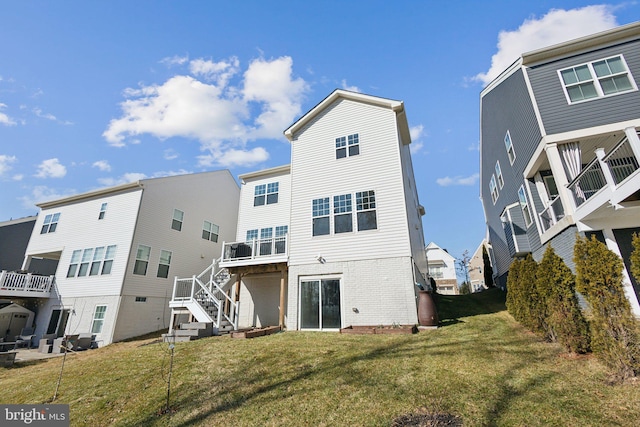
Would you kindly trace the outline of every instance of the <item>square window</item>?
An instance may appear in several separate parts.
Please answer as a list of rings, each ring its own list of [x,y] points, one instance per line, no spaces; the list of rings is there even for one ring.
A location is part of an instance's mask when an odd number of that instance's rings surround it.
[[[353,134],[346,137],[342,136],[335,139],[336,143],[336,159],[339,159],[354,156],[359,154],[359,134]]]
[[[50,214],[46,215],[41,230],[40,234],[52,233],[56,231],[58,220],[59,222],[60,213],[56,213],[54,214]]]
[[[219,234],[219,226],[210,222],[206,221],[205,220],[203,224],[202,237],[203,239],[208,240],[215,242],[219,241],[218,240]]]
[[[263,185],[258,185],[255,187],[254,194],[254,206],[260,206],[265,204],[266,184],[261,184]]]
[[[254,230],[247,230],[246,235],[246,240],[247,242],[251,242],[252,240],[256,240],[258,237],[258,230],[256,229],[252,229]]]

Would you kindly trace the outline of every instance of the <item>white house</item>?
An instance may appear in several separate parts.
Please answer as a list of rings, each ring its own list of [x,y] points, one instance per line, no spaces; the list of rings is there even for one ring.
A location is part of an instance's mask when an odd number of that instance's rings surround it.
[[[235,239],[239,194],[239,187],[228,170],[142,180],[39,204],[41,210],[27,247],[23,269],[28,269],[32,258],[58,259],[54,285],[26,286],[26,277],[15,276],[11,285],[0,292],[2,297],[19,296],[25,298],[37,298],[39,302],[36,323],[36,335],[94,333],[103,345],[169,327],[170,312],[168,306],[175,276],[182,276],[204,269],[221,251],[223,241]]]
[[[444,249],[440,248],[436,243],[432,242],[427,245],[426,250],[428,265],[429,276],[435,280],[438,294],[455,295],[459,294],[459,289],[457,283],[456,267],[455,264],[456,259]]]
[[[484,238],[475,251],[468,263],[468,271],[470,282],[470,290],[472,293],[487,289],[489,286],[485,282],[484,270],[485,266],[484,264],[483,247],[488,255],[489,252],[487,240]]]
[[[416,284],[426,284],[427,265],[421,218],[425,209],[419,204],[409,148],[411,141],[403,102],[340,90],[336,90],[287,129],[285,135],[291,143],[291,165],[241,175],[242,186],[236,239],[225,242],[222,258],[197,278],[177,281],[171,306],[175,317],[187,310],[200,321],[225,319],[237,327],[279,325],[290,330],[335,330],[352,325],[417,324]],[[214,306],[218,308],[207,313],[203,306]]]

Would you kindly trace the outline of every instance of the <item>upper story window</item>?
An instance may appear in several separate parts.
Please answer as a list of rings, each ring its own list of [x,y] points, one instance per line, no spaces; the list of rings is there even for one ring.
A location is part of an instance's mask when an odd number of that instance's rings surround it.
[[[509,159],[511,165],[514,162],[516,157],[511,138],[510,133],[511,132],[507,131],[504,138],[505,146]]]
[[[40,234],[52,233],[56,230],[60,215],[60,213],[56,213],[54,214],[50,214],[46,215],[43,224]]]
[[[532,224],[532,219],[527,200],[524,188],[524,186],[521,186],[518,191],[518,196],[520,204],[523,214],[526,226],[528,227]]]
[[[358,231],[377,229],[376,207],[375,198],[375,192],[372,190],[361,192],[356,192],[357,223]]]
[[[278,181],[273,183],[257,185],[254,191],[254,206],[259,206],[267,204],[274,204],[278,202],[279,185]]]
[[[629,71],[623,56],[619,55],[613,57],[600,60],[579,65],[558,71],[567,99],[570,104],[601,97],[608,96],[631,91],[637,89],[634,80]]]
[[[359,134],[353,134],[346,137],[343,136],[336,138],[336,159],[338,159],[358,155],[359,153]]]
[[[157,274],[157,278],[167,278],[168,276],[172,253],[171,251],[161,250]]]
[[[249,242],[258,238],[258,229],[254,229],[252,230],[247,230],[246,235],[246,241]]]
[[[138,245],[133,273],[139,275],[146,275],[148,263],[150,257],[151,247],[143,245]]]
[[[66,277],[76,277],[102,275],[110,274],[117,246],[111,245],[109,246],[102,246],[94,248],[88,248],[73,251]]]
[[[210,240],[211,241],[216,242],[218,241],[219,231],[219,226],[213,223],[206,221],[204,221],[202,233],[202,238],[206,240]]]
[[[312,225],[313,233],[312,231],[313,236],[321,235],[325,235],[329,234],[330,230],[329,224],[330,220],[329,216],[330,214],[329,198],[328,197],[324,198],[314,199],[312,202],[312,214],[313,218]]]
[[[351,194],[334,196],[334,233],[340,233],[351,232],[353,231],[352,210],[352,199]]]
[[[172,223],[171,228],[178,231],[181,231],[182,225],[183,224],[184,212],[180,210],[176,209],[174,209]]]
[[[496,183],[496,180],[495,175],[492,175],[489,185],[489,187],[493,204],[495,204],[497,200],[499,195]]]
[[[497,181],[499,185],[499,188],[502,189],[504,185],[504,182],[500,166],[499,161],[497,161],[495,166],[495,170],[497,178]]]
[[[276,226],[275,229],[275,238],[287,236],[286,235],[288,234],[288,226],[286,225],[282,226]]]
[[[104,219],[106,213],[107,207],[107,203],[102,203],[101,206],[99,213],[99,215],[98,219],[100,220]]]

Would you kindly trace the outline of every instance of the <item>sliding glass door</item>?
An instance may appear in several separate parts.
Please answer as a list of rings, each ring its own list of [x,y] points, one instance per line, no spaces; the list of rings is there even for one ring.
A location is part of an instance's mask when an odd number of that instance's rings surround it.
[[[340,279],[333,278],[331,279],[308,279],[300,281],[300,329],[339,329],[341,325],[340,300]]]

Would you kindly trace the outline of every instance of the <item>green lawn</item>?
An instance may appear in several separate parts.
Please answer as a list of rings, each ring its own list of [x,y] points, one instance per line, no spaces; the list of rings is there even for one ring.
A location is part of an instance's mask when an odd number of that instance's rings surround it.
[[[544,343],[517,324],[504,309],[504,293],[494,290],[480,294],[463,296],[439,296],[441,328],[412,335],[342,335],[334,333],[287,332],[248,340],[217,337],[176,345],[175,349],[169,414],[160,414],[166,403],[169,347],[150,339],[115,344],[104,348],[68,356],[57,403],[70,403],[72,425],[98,425],[333,426],[388,426],[399,416],[421,410],[452,414],[460,417],[465,425],[568,426],[640,426],[640,383],[609,385],[607,372],[595,358],[590,356],[572,357],[556,345]],[[53,396],[62,359],[54,359],[0,370],[1,403],[45,403]]]

